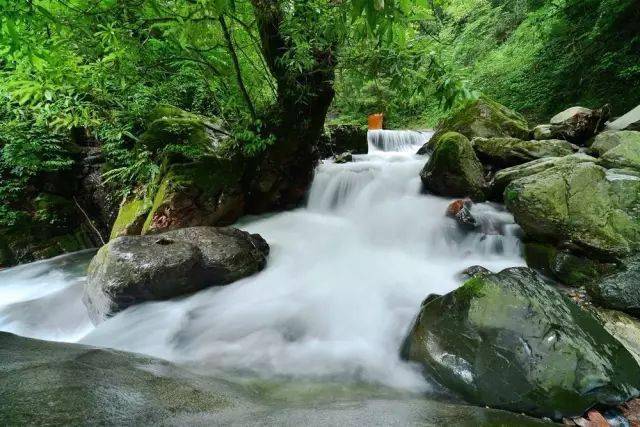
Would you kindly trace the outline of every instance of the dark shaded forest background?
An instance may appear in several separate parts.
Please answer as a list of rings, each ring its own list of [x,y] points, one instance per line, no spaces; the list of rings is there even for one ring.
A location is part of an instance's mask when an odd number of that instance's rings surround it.
[[[55,224],[69,207],[56,200],[25,197],[42,187],[50,175],[73,168],[80,140],[99,146],[105,161],[101,171],[111,193],[121,195],[153,182],[166,158],[148,150],[138,140],[150,112],[159,104],[169,104],[207,117],[230,136],[220,151],[255,160],[279,140],[273,122],[283,123],[287,112],[274,107],[286,96],[303,105],[316,94],[309,81],[323,61],[331,66],[322,70],[335,92],[325,123],[366,123],[367,114],[383,112],[390,128],[430,128],[448,111],[483,93],[541,124],[553,114],[575,104],[595,108],[610,103],[615,117],[636,105],[640,89],[640,2],[633,0],[431,0],[420,2],[380,0],[277,2],[285,12],[278,28],[288,50],[273,62],[265,55],[258,11],[264,2],[213,0],[166,1],[156,0],[32,0],[21,2],[0,0],[0,227],[13,227],[41,222]],[[162,153],[196,159],[203,154],[192,146],[168,144]],[[319,60],[320,53],[331,53]]]

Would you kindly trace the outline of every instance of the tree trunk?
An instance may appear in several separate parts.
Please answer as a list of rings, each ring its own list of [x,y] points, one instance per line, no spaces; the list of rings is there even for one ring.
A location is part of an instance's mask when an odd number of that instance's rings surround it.
[[[247,211],[251,213],[258,213],[273,209],[283,209],[293,207],[301,202],[312,180],[314,168],[318,160],[317,144],[323,130],[326,114],[334,96],[333,84],[335,64],[333,52],[333,47],[313,52],[315,61],[311,69],[300,71],[287,66],[283,58],[293,48],[282,35],[283,14],[278,1],[262,0],[252,0],[261,40],[263,55],[277,83],[277,102],[273,109],[265,119],[267,131],[277,139],[251,169],[248,192]]]

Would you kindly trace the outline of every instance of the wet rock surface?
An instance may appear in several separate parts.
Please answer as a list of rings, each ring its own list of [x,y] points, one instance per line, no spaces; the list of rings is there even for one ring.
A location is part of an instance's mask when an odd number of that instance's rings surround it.
[[[505,425],[534,426],[547,424],[539,420],[498,410],[437,401],[420,396],[390,391],[374,391],[369,387],[337,383],[244,381],[234,382],[194,373],[171,363],[140,355],[79,345],[34,340],[0,332],[0,414],[8,425],[264,425],[312,425],[317,423],[325,425],[458,425],[471,427]]]
[[[87,282],[83,300],[94,323],[98,323],[107,316],[141,302],[167,299],[191,293],[210,286],[224,285],[262,270],[266,264],[269,246],[259,235],[247,233],[234,228],[193,227],[175,230],[157,235],[120,237],[101,248],[89,266]]]
[[[580,416],[595,404],[617,405],[637,396],[640,385],[640,369],[633,356],[603,328],[596,318],[580,308],[545,282],[532,270],[524,268],[509,268],[498,273],[477,276],[447,295],[426,301],[402,348],[402,357],[421,364],[426,375],[472,403],[560,419],[564,417]]]

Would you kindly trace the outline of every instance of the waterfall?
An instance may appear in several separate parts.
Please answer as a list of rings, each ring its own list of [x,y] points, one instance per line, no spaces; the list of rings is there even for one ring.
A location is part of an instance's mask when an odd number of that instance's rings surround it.
[[[384,130],[369,130],[367,134],[368,141],[369,153],[377,151],[390,152],[414,152],[427,142],[434,132],[430,131],[396,130]]]
[[[458,271],[477,264],[495,271],[522,263],[518,228],[510,214],[498,205],[476,204],[471,209],[480,227],[473,233],[464,232],[444,214],[451,200],[423,194],[419,174],[428,158],[413,154],[428,138],[430,134],[410,131],[370,131],[368,155],[355,155],[353,163],[337,164],[325,159],[317,168],[306,207],[292,211],[245,219],[236,226],[263,236],[272,247],[266,270],[225,287],[207,289],[185,298],[133,306],[94,328],[89,322],[80,299],[81,279],[77,266],[86,266],[87,258],[37,263],[0,272],[0,329],[35,337],[78,342],[150,354],[196,367],[210,373],[231,372],[260,377],[287,377],[336,378],[346,381],[364,381],[413,390],[425,391],[429,387],[418,370],[399,359],[399,347],[424,298],[431,293],[444,294],[459,286]]]

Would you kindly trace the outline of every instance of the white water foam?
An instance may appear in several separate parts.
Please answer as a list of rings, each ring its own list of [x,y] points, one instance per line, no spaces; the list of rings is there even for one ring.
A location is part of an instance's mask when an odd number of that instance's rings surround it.
[[[80,301],[77,280],[65,276],[64,269],[50,266],[36,282],[25,278],[24,271],[42,268],[40,263],[2,272],[0,291],[11,295],[10,304],[0,307],[0,329],[18,331],[23,335],[78,342],[78,331],[89,331],[80,342],[145,353],[196,366],[209,372],[233,372],[264,377],[291,376],[373,382],[417,391],[429,388],[417,370],[399,359],[399,347],[423,299],[430,293],[444,294],[458,287],[457,272],[475,263],[496,271],[509,266],[522,265],[517,229],[510,214],[495,205],[478,204],[471,208],[481,227],[478,232],[464,233],[444,214],[450,200],[422,194],[419,172],[428,158],[413,154],[425,140],[411,132],[383,132],[368,155],[354,156],[354,162],[339,165],[327,160],[318,165],[306,208],[257,218],[246,218],[238,227],[263,235],[272,248],[265,271],[222,288],[212,288],[182,299],[144,304],[127,309],[95,328],[89,324]],[[40,323],[26,321],[51,295],[32,291],[45,282],[49,292],[67,292],[68,298],[56,298],[59,309],[52,316],[44,316]],[[19,304],[20,310],[9,310]]]

